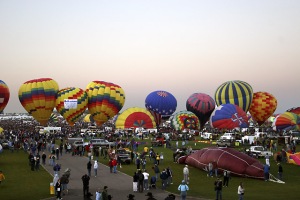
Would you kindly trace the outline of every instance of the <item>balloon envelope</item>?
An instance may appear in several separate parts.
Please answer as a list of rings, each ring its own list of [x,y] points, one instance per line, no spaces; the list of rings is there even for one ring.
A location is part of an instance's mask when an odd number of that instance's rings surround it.
[[[173,128],[176,130],[182,130],[186,129],[197,130],[200,128],[200,125],[198,117],[193,113],[189,111],[181,111],[179,112],[174,114],[170,119],[172,128]]]
[[[1,114],[7,105],[10,97],[10,92],[8,87],[4,81],[0,80],[0,112]]]
[[[246,112],[249,110],[252,101],[253,95],[253,91],[251,86],[247,83],[243,81],[235,80],[237,81],[229,81],[224,83],[218,87],[215,93],[215,101],[218,106],[222,105],[223,104],[228,104],[228,103],[237,105],[241,108]]]
[[[275,97],[271,94],[266,92],[257,92],[253,94],[253,99],[249,111],[251,114],[253,119],[260,125],[262,125],[275,111],[277,107],[277,101]]]
[[[59,88],[57,82],[50,78],[42,78],[38,79],[29,80],[20,86],[18,96],[19,94],[19,99],[22,105],[28,113],[42,125],[45,126],[47,123],[52,113],[55,106],[56,98],[57,93]]]
[[[290,112],[284,112],[276,117],[272,125],[276,127],[276,130],[300,130],[300,116],[294,113]]]
[[[295,107],[288,109],[287,112],[290,112],[300,115],[300,107]]]
[[[132,127],[136,128],[140,128],[142,127],[147,129],[156,127],[156,124],[154,119],[152,115],[147,109],[143,108],[136,107],[132,107],[127,109],[120,114],[118,116],[115,123],[116,128],[119,129],[132,128]]]
[[[123,90],[120,86],[113,83],[106,82],[102,81],[92,81],[92,82],[88,84],[86,89],[88,96],[88,108],[89,112],[92,116],[98,126],[100,126],[118,113],[122,108],[125,102],[125,94]]]
[[[85,111],[87,108],[88,102],[88,98],[87,94],[83,89],[79,88],[71,87],[67,87],[69,88],[65,88],[58,91],[56,101],[56,107],[57,111],[61,114],[71,127],[72,126],[74,125],[76,121],[78,121],[81,116]]]
[[[248,119],[247,115],[239,106],[232,104],[224,104],[219,106],[218,106],[213,112],[210,119],[210,123],[213,128],[224,129],[244,128],[248,128]]]
[[[186,103],[186,106],[187,110],[192,112],[197,116],[200,121],[201,127],[202,128],[209,119],[211,114],[215,108],[215,102],[213,99],[213,98],[206,94],[202,93],[193,93],[188,99]]]

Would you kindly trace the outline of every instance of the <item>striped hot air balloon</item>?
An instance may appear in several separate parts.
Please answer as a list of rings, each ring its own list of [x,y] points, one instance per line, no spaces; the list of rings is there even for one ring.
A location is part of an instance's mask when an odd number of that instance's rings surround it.
[[[222,105],[223,104],[228,104],[228,103],[236,105],[243,109],[246,113],[249,109],[252,101],[253,95],[253,91],[251,86],[247,83],[243,81],[235,80],[237,81],[229,81],[224,83],[218,87],[215,93],[215,101],[218,106]]]
[[[262,125],[275,111],[277,107],[277,99],[271,94],[267,92],[255,92],[253,95],[253,97],[251,105],[249,111],[250,112],[253,119],[260,125]]]
[[[30,80],[26,82],[20,86],[18,95],[20,101],[22,105],[28,113],[42,125],[44,126],[47,124],[55,106],[56,98],[57,93],[59,88],[57,82],[50,78],[42,78]]]
[[[300,116],[294,113],[290,112],[284,112],[276,117],[272,125],[276,127],[276,130],[300,130]]]
[[[83,89],[79,88],[71,87],[67,87],[69,88],[65,88],[58,91],[56,101],[56,107],[57,111],[61,114],[71,127],[72,126],[74,125],[76,121],[78,121],[81,116],[85,111],[87,108],[88,102],[88,98],[87,94]]]
[[[102,81],[93,81],[87,85],[86,90],[86,91],[88,95],[88,108],[89,112],[92,116],[98,126],[100,126],[111,118],[115,116],[122,108],[125,102],[125,94],[123,90],[120,86],[113,83],[106,82]]]
[[[0,112],[1,114],[7,105],[10,97],[10,93],[9,89],[7,85],[4,81],[0,80]]]

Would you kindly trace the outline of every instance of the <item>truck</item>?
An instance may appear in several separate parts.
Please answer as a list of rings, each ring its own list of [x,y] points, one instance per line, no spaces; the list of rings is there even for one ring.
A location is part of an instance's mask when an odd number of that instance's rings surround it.
[[[216,141],[216,145],[219,147],[234,147],[235,145],[235,140],[228,139],[230,140],[226,139],[220,139]]]
[[[258,157],[256,158],[264,157],[268,155],[269,156],[273,156],[273,153],[272,152],[267,150],[262,146],[250,146],[250,148],[248,149],[246,149],[246,153],[251,156]]]

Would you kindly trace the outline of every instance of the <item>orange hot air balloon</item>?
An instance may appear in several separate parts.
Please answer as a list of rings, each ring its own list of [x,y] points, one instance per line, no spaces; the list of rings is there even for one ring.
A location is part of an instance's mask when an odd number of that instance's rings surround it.
[[[82,89],[73,87],[68,87],[70,88],[65,88],[58,91],[56,101],[56,108],[59,113],[64,117],[70,126],[74,126],[75,122],[79,120],[80,116],[84,113],[87,108],[88,102],[88,97],[86,92]]]
[[[102,81],[93,81],[87,85],[86,91],[88,95],[88,108],[89,112],[92,116],[98,126],[100,126],[111,118],[115,116],[122,108],[125,102],[125,94],[123,90],[120,86],[113,83],[106,82]]]
[[[260,125],[262,125],[275,111],[277,107],[277,99],[271,94],[267,92],[256,92],[253,94],[253,98],[249,111],[253,119]]]
[[[20,86],[18,95],[20,101],[22,105],[28,113],[42,125],[44,126],[47,124],[55,106],[56,98],[57,93],[59,88],[57,82],[50,78],[42,78],[30,80],[26,82]]]

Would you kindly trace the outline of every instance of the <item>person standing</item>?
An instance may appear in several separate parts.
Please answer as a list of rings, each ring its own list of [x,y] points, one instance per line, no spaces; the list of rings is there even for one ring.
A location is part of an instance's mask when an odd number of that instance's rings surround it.
[[[82,179],[83,185],[83,191],[84,197],[89,197],[89,185],[90,177],[86,174],[84,175],[83,175],[81,179]]]
[[[113,169],[113,173],[117,173],[117,161],[114,157],[112,161]]]
[[[183,170],[183,178],[184,176],[183,180],[184,180],[186,184],[189,184],[189,172],[188,165],[185,165],[184,169]]]
[[[64,174],[60,179],[60,180],[62,187],[62,191],[63,195],[68,194],[68,186],[69,180],[67,176],[67,175]]]
[[[92,164],[90,160],[89,160],[87,164],[88,176],[91,176],[91,172]]]
[[[138,190],[139,192],[143,192],[143,191],[144,185],[143,187],[144,183],[144,176],[141,171],[140,169],[138,172]]]
[[[144,190],[149,190],[149,186],[148,182],[149,174],[146,169],[142,174],[144,175]]]
[[[156,180],[158,180],[160,174],[160,170],[157,164],[155,164],[154,168],[153,166],[154,173],[155,171]]]
[[[178,189],[180,192],[180,198],[181,200],[185,200],[187,195],[187,190],[188,192],[189,188],[185,181],[186,180],[182,180],[182,184],[179,185]]]
[[[238,187],[238,197],[239,199],[237,200],[243,200],[244,198],[244,190],[245,190],[243,186],[243,184],[241,181],[240,184]]]
[[[0,186],[3,180],[4,182],[5,178],[5,177],[2,171],[0,171]]]
[[[207,176],[213,177],[213,164],[210,162],[208,165],[208,172]]]
[[[95,160],[93,168],[94,168],[95,177],[97,177],[97,173],[98,167],[99,166],[97,160]]]
[[[269,156],[267,152],[265,158],[266,165],[270,166]]]
[[[282,181],[283,169],[281,164],[279,162],[278,164],[278,179]]]
[[[223,173],[224,177],[223,182],[223,187],[228,187],[228,185],[230,177],[230,171],[224,170],[224,175]]]
[[[62,199],[61,196],[62,187],[60,179],[59,178],[55,186],[56,196],[57,200],[61,200]]]
[[[222,200],[222,180],[219,179],[221,178],[217,178],[217,179],[214,183],[216,194],[216,200]]]
[[[138,188],[138,178],[139,178],[136,172],[134,172],[133,179],[133,192],[137,192]]]
[[[42,164],[45,165],[46,161],[46,157],[47,157],[45,153],[46,152],[43,152],[42,157]]]
[[[263,166],[264,174],[264,180],[267,181],[269,180],[269,174],[270,166],[266,164]]]
[[[109,164],[110,172],[111,174],[113,171],[113,163],[111,157],[109,160],[108,166]]]
[[[108,195],[109,197],[107,190],[108,187],[106,186],[105,185],[102,193],[102,197],[101,195],[102,199],[103,200],[109,200],[109,199]]]

